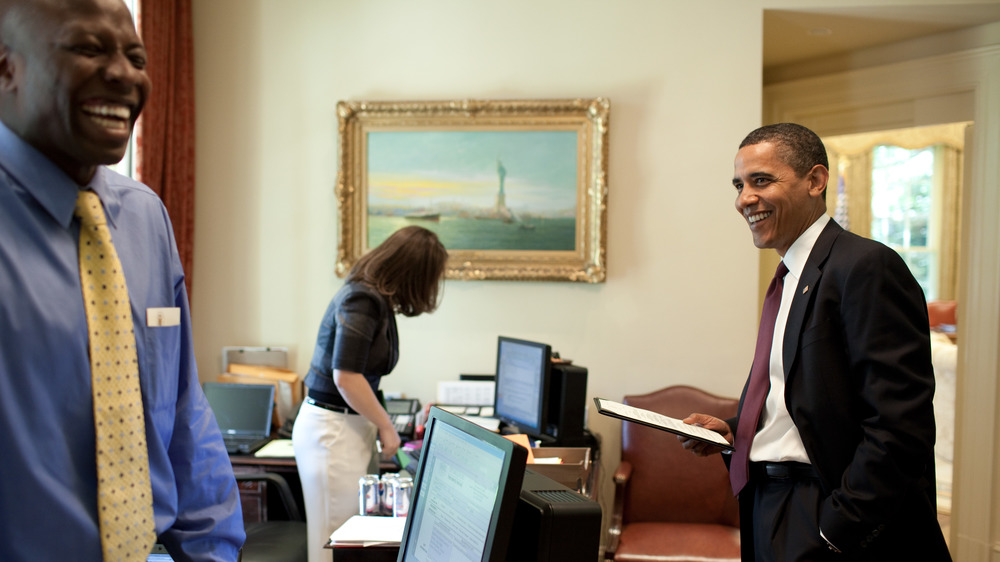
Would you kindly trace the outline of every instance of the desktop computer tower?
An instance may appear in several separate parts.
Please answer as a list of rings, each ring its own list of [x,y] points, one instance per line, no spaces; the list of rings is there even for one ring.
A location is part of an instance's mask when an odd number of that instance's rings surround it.
[[[585,428],[587,381],[588,372],[586,368],[569,364],[552,363],[550,371],[549,404],[544,437],[552,439],[544,439],[546,445],[567,446],[576,446],[586,444]]]
[[[599,555],[602,515],[599,503],[570,489],[543,475],[526,469],[507,552],[507,560],[522,562],[576,561],[596,560]]]

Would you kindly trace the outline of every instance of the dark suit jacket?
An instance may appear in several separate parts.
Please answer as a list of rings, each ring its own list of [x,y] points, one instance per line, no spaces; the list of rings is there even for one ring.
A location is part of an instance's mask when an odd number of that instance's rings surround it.
[[[784,336],[785,402],[827,495],[819,510],[820,526],[828,540],[856,559],[937,561],[950,559],[937,519],[934,462],[935,423],[932,405],[934,386],[926,303],[921,289],[898,254],[882,244],[854,235],[830,220],[814,245],[803,271],[790,308]],[[750,526],[753,501],[741,501],[741,521]]]

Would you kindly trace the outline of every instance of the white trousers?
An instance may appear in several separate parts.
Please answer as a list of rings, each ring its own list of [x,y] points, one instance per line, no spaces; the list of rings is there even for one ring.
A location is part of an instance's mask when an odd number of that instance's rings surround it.
[[[352,516],[359,513],[359,479],[368,472],[372,460],[377,427],[362,416],[337,413],[303,402],[293,428],[292,439],[296,462],[302,487],[307,526],[309,562],[330,562],[331,551],[322,547],[328,542],[330,534]]]

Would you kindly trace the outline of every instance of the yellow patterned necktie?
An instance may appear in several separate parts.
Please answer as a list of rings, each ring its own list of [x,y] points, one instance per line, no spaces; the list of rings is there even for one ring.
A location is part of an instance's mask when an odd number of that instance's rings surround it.
[[[100,200],[93,191],[79,192],[75,213],[81,220],[79,247],[80,273],[87,319],[95,422],[99,525],[104,561],[145,561],[155,541],[152,499],[141,393],[133,323],[129,300],[121,265],[113,246]]]

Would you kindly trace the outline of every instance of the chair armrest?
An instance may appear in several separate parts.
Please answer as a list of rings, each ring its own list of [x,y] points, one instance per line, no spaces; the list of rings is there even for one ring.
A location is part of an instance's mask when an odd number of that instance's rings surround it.
[[[305,520],[286,480],[279,474],[267,472],[255,472],[251,473],[235,473],[236,481],[247,481],[266,482],[275,486],[278,492],[279,497],[283,504],[290,520],[297,521],[303,521]]]
[[[615,487],[614,501],[609,525],[605,553],[605,560],[613,560],[618,547],[623,524],[623,517],[625,490],[632,473],[632,467],[630,463],[626,461],[622,461],[613,474],[613,480]]]
[[[613,480],[616,487],[616,491],[627,483],[631,476],[632,470],[631,464],[627,461],[622,461],[617,468],[613,475]]]

